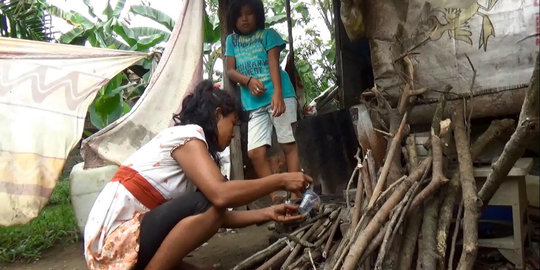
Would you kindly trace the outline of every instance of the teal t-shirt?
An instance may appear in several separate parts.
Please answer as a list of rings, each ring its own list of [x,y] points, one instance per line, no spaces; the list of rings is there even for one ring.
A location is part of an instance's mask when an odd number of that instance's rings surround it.
[[[253,110],[267,105],[271,103],[271,99],[274,92],[274,87],[271,79],[268,61],[268,50],[279,46],[281,51],[286,45],[280,35],[274,29],[265,29],[263,30],[258,30],[254,33],[250,35],[241,35],[234,33],[227,36],[225,55],[235,57],[237,71],[244,75],[258,79],[262,82],[267,90],[261,96],[253,96],[246,86],[241,85],[241,100],[245,110]],[[290,79],[287,73],[280,69],[282,92],[283,98],[295,97],[294,89]]]

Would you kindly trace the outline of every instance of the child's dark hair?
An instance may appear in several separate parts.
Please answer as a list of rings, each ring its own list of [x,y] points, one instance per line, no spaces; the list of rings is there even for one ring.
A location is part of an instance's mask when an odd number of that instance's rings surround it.
[[[238,101],[231,95],[225,91],[218,88],[209,80],[204,80],[197,84],[193,92],[185,97],[182,103],[182,109],[180,113],[173,116],[176,125],[196,124],[203,128],[210,153],[219,167],[221,165],[218,153],[218,134],[216,114],[216,109],[220,108],[223,116],[227,116],[232,113],[240,114],[240,106]]]
[[[255,14],[256,20],[256,29],[261,30],[265,28],[265,15],[264,8],[263,4],[261,0],[233,0],[229,7],[229,15],[228,22],[230,26],[236,34],[241,34],[236,26],[236,21],[240,15],[240,11],[243,6],[249,6]]]

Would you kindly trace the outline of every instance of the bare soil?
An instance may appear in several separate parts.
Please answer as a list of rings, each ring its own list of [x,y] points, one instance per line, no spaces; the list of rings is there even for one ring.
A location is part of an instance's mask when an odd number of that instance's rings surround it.
[[[219,232],[205,244],[190,254],[185,260],[196,265],[209,266],[218,263],[221,265],[221,269],[230,269],[243,260],[258,251],[263,249],[269,245],[269,238],[272,233],[265,224],[260,226],[252,226],[232,231]],[[61,246],[63,245],[59,244],[46,251],[40,259],[34,262],[26,263],[16,263],[5,265],[0,265],[0,269],[13,270],[54,270],[58,269],[81,270],[86,269],[82,246],[82,242]]]

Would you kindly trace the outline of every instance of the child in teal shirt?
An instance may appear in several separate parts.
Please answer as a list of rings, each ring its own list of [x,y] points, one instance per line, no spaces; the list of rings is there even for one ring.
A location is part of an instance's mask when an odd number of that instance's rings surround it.
[[[298,152],[291,125],[297,121],[296,114],[297,103],[294,89],[288,74],[279,68],[279,55],[285,44],[279,34],[273,29],[265,29],[264,7],[260,0],[234,0],[231,4],[229,11],[229,21],[232,25],[234,32],[226,38],[227,74],[230,79],[240,84],[242,104],[245,110],[249,111],[248,132],[248,154],[259,177],[271,175],[270,163],[266,158],[267,147],[271,145],[271,136],[273,128],[275,128],[278,141],[284,152],[289,172],[300,171]],[[271,195],[273,203],[280,202],[275,193]]]

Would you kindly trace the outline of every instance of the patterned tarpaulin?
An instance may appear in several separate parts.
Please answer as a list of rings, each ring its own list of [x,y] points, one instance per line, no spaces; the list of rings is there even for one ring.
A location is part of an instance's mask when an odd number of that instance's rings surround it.
[[[83,131],[85,117],[89,106],[100,88],[119,72],[136,62],[146,57],[146,53],[113,50],[4,38],[0,38],[0,225],[23,224],[36,217],[49,198],[64,165],[67,155],[80,139]]]
[[[143,95],[128,114],[83,141],[81,150],[85,163],[85,168],[93,168],[111,164],[119,164],[133,152],[152,138],[158,132],[172,124],[172,115],[180,111],[182,100],[186,93],[191,92],[196,84],[202,79],[203,29],[203,17],[204,1],[198,0],[184,0],[181,11],[162,57]]]

